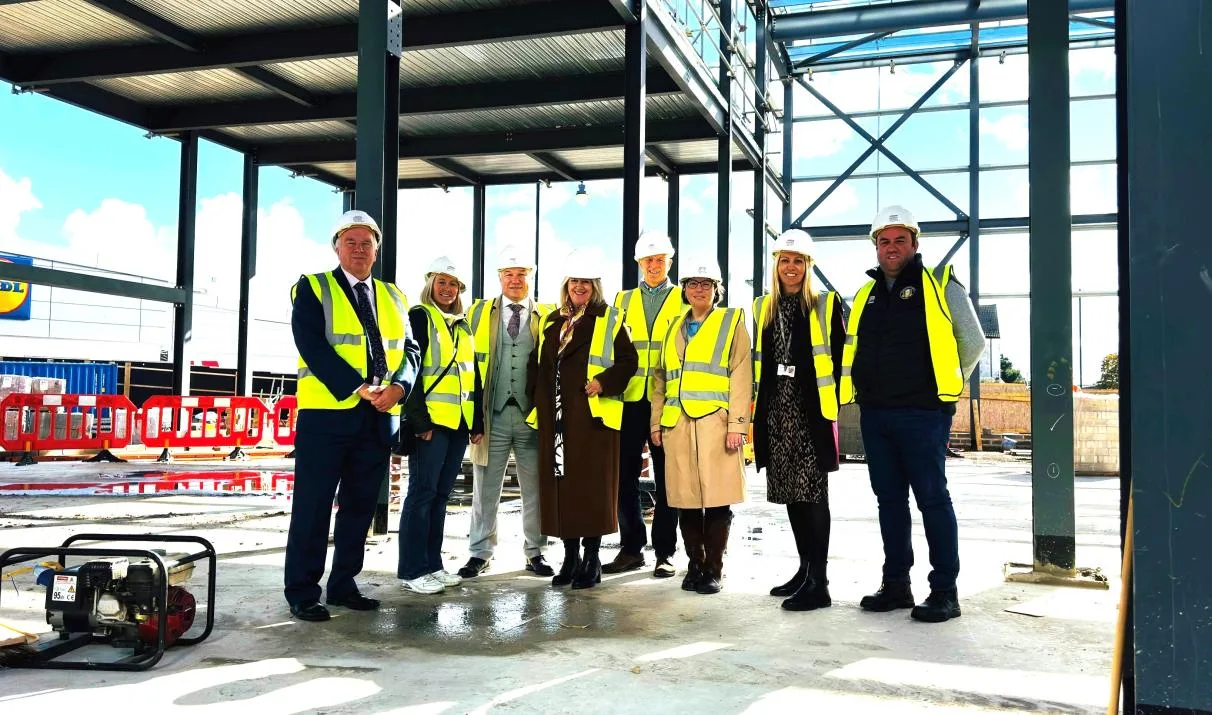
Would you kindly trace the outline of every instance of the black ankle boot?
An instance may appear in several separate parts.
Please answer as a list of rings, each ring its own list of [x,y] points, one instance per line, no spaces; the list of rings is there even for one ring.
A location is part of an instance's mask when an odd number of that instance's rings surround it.
[[[864,596],[860,602],[860,607],[864,610],[875,612],[888,612],[893,610],[914,607],[914,601],[909,582],[883,582],[875,594]]]
[[[805,557],[801,556],[800,561],[800,566],[790,580],[783,584],[774,587],[768,592],[772,596],[786,598],[797,592],[805,582],[807,575],[808,561]]]
[[[681,589],[687,591],[695,591],[698,587],[699,582],[702,578],[702,572],[699,563],[695,561],[691,561],[688,566],[687,571],[681,585]]]
[[[597,551],[587,552],[572,578],[571,589],[588,589],[601,582],[602,565]]]
[[[962,616],[958,601],[957,592],[955,588],[944,590],[933,590],[923,603],[914,607],[910,614],[913,619],[924,622],[939,623]]]
[[[826,571],[823,565],[819,568],[813,564],[802,586],[789,598],[782,602],[781,607],[786,610],[793,611],[806,611],[829,607],[833,604],[827,587],[828,583]]]
[[[582,561],[579,554],[567,554],[558,573],[552,579],[551,583],[553,587],[560,587],[567,586],[572,583],[576,572],[580,569]]]

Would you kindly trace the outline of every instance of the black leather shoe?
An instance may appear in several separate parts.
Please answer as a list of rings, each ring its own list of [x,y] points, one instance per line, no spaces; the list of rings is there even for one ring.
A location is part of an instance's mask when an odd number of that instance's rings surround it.
[[[790,580],[783,584],[773,587],[769,592],[770,596],[786,598],[796,593],[804,583],[807,577],[807,571],[805,567],[801,565],[800,569],[794,574]]]
[[[590,555],[586,555],[582,561],[573,578],[571,585],[572,590],[591,588],[601,582],[602,575],[604,568],[597,553]]]
[[[299,620],[317,622],[328,621],[331,617],[329,611],[317,601],[311,601],[302,603],[291,605],[290,609],[293,616]]]
[[[543,556],[539,555],[529,559],[527,564],[525,570],[532,572],[537,576],[545,577],[554,575],[555,571],[545,560]]]
[[[570,585],[581,566],[581,559],[579,555],[566,557],[558,574],[553,577],[552,582],[552,587],[561,587]]]
[[[939,623],[962,616],[958,601],[956,589],[932,591],[923,603],[914,607],[910,615],[915,620],[932,623]]]
[[[676,575],[676,569],[669,558],[662,557],[657,559],[657,563],[654,570],[653,575],[656,578],[670,578]]]
[[[914,607],[914,601],[909,582],[883,582],[875,594],[864,596],[860,602],[860,607],[864,610],[874,612],[888,612],[893,610]]]
[[[618,574],[643,568],[646,564],[645,560],[642,554],[626,554],[620,551],[610,563],[606,564],[601,567],[602,572],[608,574]]]
[[[476,557],[471,557],[465,565],[457,571],[459,576],[465,579],[474,578],[488,570],[490,561]]]
[[[331,606],[339,606],[359,611],[368,611],[377,610],[380,604],[379,600],[366,597],[356,591],[351,593],[336,597],[329,595],[326,600],[326,603]]]
[[[832,604],[831,597],[827,588],[827,582],[823,583],[814,579],[808,578],[803,584],[793,595],[782,602],[781,608],[790,611],[807,611],[830,607]]]
[[[700,594],[707,595],[718,594],[722,589],[722,585],[719,579],[713,574],[705,574],[698,582],[695,591]]]

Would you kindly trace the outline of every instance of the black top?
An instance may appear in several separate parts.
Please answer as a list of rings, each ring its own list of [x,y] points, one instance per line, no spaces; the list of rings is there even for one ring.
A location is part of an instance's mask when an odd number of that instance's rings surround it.
[[[939,400],[927,329],[923,284],[923,264],[920,253],[911,260],[890,287],[882,270],[878,268],[868,271],[875,284],[863,309],[858,330],[857,348],[852,373],[857,402],[864,407],[933,409],[955,414],[955,404]]]

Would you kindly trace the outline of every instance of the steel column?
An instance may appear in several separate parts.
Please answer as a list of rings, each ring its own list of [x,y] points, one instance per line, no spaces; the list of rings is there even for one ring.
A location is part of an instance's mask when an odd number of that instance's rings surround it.
[[[351,190],[346,190],[342,192],[342,199],[343,211],[348,211],[353,210],[355,203],[355,191]]]
[[[728,265],[730,237],[730,218],[732,169],[731,154],[733,118],[731,65],[732,55],[732,0],[722,0],[719,4],[720,27],[719,42],[721,50],[718,81],[721,94],[724,100],[723,111],[723,129],[718,139],[717,174],[718,183],[717,198],[717,262],[721,270],[723,285],[728,288],[730,274]]]
[[[389,52],[386,56],[385,71],[383,165],[383,214],[380,226],[383,233],[382,247],[376,265],[380,267],[383,281],[392,282],[397,281],[399,232],[398,227],[398,159],[400,140],[399,128],[400,100],[399,85],[400,59]]]
[[[542,182],[536,182],[535,205],[535,209],[534,258],[535,269],[532,273],[531,279],[534,301],[538,301],[538,292],[539,288],[538,284],[540,251],[541,198]]]
[[[1030,320],[1034,566],[1035,571],[1072,575],[1075,568],[1074,452],[1071,287],[1071,247],[1069,102],[1068,75],[1068,10],[1064,4],[1045,0],[1031,0],[1028,4],[1029,62],[1029,251],[1031,305]]]
[[[243,158],[242,223],[240,265],[240,287],[238,315],[237,360],[236,383],[238,394],[248,396],[252,394],[252,371],[249,365],[250,299],[250,283],[256,273],[256,257],[259,190],[259,170],[255,155],[245,154]]]
[[[668,194],[667,199],[667,232],[676,255],[680,242],[680,205],[681,175],[677,173],[668,174],[667,183]],[[671,280],[677,282],[677,263],[675,260],[669,272]]]
[[[756,50],[754,103],[756,110],[754,138],[758,148],[759,162],[754,171],[753,241],[752,290],[755,298],[763,293],[764,259],[766,255],[766,126],[766,102],[768,59],[766,48],[767,24],[767,13],[762,2],[756,4],[755,46]]]
[[[791,227],[792,220],[791,211],[794,185],[792,179],[793,172],[794,128],[794,85],[790,78],[783,78],[783,117],[782,140],[782,181],[786,198],[782,206],[782,215],[781,228],[784,232]]]
[[[647,52],[646,48],[647,0],[638,0],[633,3],[636,21],[628,23],[625,28],[625,48],[626,84],[624,102],[624,127],[623,228],[621,247],[622,285],[624,289],[637,288],[639,279],[633,252],[643,226],[642,211],[642,192],[645,173]]]
[[[485,236],[486,214],[486,187],[482,184],[478,184],[473,187],[472,250],[472,298],[485,298]]]
[[[387,121],[387,8],[390,0],[359,0],[358,31],[357,114],[356,141],[356,208],[366,212],[382,226],[384,215],[385,160]],[[374,273],[380,278],[383,274],[383,258],[381,254],[375,264]],[[377,522],[375,532],[379,534]]]
[[[974,22],[971,26],[972,36],[970,46],[969,71],[969,195],[968,218],[969,266],[968,276],[970,297],[975,307],[980,305],[980,267],[979,263],[980,233],[980,121],[979,62],[979,24]],[[970,439],[974,450],[980,451],[983,433],[980,416],[980,389],[981,371],[979,362],[970,379]]]
[[[177,255],[176,268],[176,285],[184,291],[184,302],[174,305],[173,360],[172,390],[174,395],[188,395],[190,388],[190,343],[192,339],[192,322],[194,297],[195,242],[196,222],[198,157],[199,141],[197,132],[186,132],[181,138]]]
[[[1126,451],[1130,446],[1134,533],[1134,561],[1132,578],[1134,647],[1124,657],[1135,658],[1134,711],[1140,715],[1206,715],[1212,712],[1212,689],[1208,688],[1212,664],[1212,548],[1212,524],[1207,515],[1212,499],[1212,412],[1208,407],[1212,376],[1206,368],[1209,350],[1207,309],[1212,299],[1212,246],[1198,218],[1206,213],[1212,182],[1207,170],[1212,154],[1207,138],[1207,118],[1212,110],[1212,51],[1212,15],[1206,2],[1127,0],[1124,14],[1115,23],[1126,36],[1126,96],[1119,100],[1126,110],[1127,152],[1118,170],[1128,178],[1128,256],[1120,265],[1120,284],[1132,293],[1128,308],[1131,361],[1128,373],[1120,362],[1121,391],[1131,397],[1128,431],[1120,433]]]

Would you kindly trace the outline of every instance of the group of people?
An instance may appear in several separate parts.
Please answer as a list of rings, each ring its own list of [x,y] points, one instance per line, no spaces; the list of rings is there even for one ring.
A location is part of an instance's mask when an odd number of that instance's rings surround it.
[[[752,302],[753,338],[743,309],[725,307],[721,270],[710,260],[688,262],[675,286],[669,277],[675,252],[668,237],[645,232],[635,246],[640,286],[605,299],[601,262],[574,250],[556,304],[544,306],[529,298],[533,265],[522,251],[507,247],[499,258],[500,296],[463,305],[464,274],[445,256],[429,266],[419,304],[409,309],[398,287],[369,278],[382,236],[370,215],[347,211],[331,238],[341,266],[330,273],[303,276],[295,287],[292,325],[299,354],[296,484],[286,556],[285,595],[295,618],[320,622],[331,614],[319,601],[333,496],[338,504],[326,605],[372,611],[379,601],[362,595],[354,583],[396,430],[407,446],[409,478],[401,514],[398,575],[405,590],[432,595],[490,570],[497,541],[497,511],[511,454],[521,491],[526,569],[557,587],[592,588],[607,574],[644,569],[647,536],[639,492],[646,446],[656,487],[652,529],[655,578],[673,577],[679,527],[688,563],[681,587],[704,595],[720,592],[733,506],[747,498],[742,448],[751,433],[756,467],[766,470],[768,501],[785,505],[800,564],[789,580],[769,590],[791,612],[830,607],[827,570],[831,524],[827,475],[840,467],[836,425],[840,405],[858,402],[871,486],[876,498],[885,559],[880,588],[859,603],[868,612],[910,608],[914,619],[936,623],[959,616],[957,526],[944,469],[950,425],[964,382],[980,358],[984,341],[971,301],[947,265],[929,269],[918,253],[919,226],[909,211],[895,205],[880,212],[870,230],[878,261],[845,320],[841,296],[813,288],[814,242],[802,229],[786,230],[773,245],[769,292]],[[446,505],[469,445],[474,467],[469,559],[455,574],[445,570],[441,557]],[[913,561],[909,490],[923,515],[931,566],[929,597],[916,605],[908,580]],[[599,554],[603,535],[620,532],[620,551],[606,564]],[[565,550],[558,570],[545,560],[547,538],[560,538]]]

